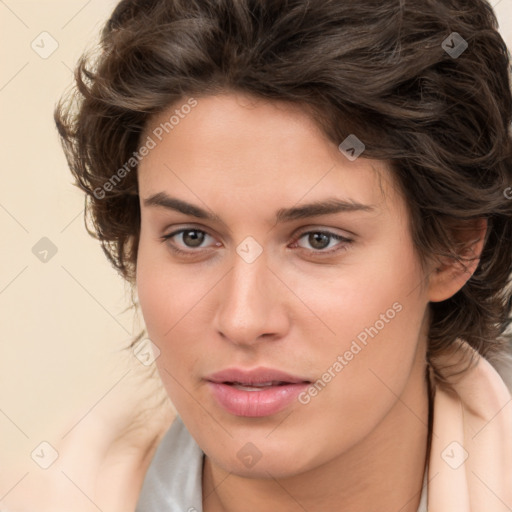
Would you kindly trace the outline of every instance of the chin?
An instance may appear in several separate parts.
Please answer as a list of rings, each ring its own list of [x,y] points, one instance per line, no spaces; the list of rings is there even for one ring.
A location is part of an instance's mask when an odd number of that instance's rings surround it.
[[[318,460],[320,454],[314,452],[314,446],[306,439],[298,440],[292,445],[285,436],[271,441],[262,436],[261,440],[253,438],[253,441],[233,441],[231,445],[220,450],[216,445],[208,454],[212,461],[224,470],[244,478],[263,479],[274,478],[285,479],[309,470],[323,462]],[[304,450],[307,445],[308,451]]]

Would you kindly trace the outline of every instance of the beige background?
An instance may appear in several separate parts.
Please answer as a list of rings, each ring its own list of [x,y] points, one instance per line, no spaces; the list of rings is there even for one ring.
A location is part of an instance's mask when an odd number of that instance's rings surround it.
[[[2,239],[0,257],[0,315],[1,335],[0,368],[0,507],[12,507],[39,494],[38,481],[52,473],[80,502],[91,504],[88,479],[80,471],[117,435],[107,426],[128,424],[137,412],[157,402],[163,395],[158,380],[148,380],[151,370],[125,349],[139,327],[131,311],[123,312],[129,304],[127,288],[108,263],[96,241],[88,236],[83,225],[83,195],[73,186],[53,123],[53,108],[60,95],[72,82],[72,69],[83,49],[93,44],[101,26],[117,2],[112,0],[65,0],[42,1],[0,0],[0,110],[1,114],[0,229]],[[512,45],[512,0],[493,1],[507,44]],[[59,451],[59,463],[46,470],[40,467],[51,460],[52,449],[40,442],[47,442]],[[70,450],[66,442],[81,446],[76,456],[65,458],[63,450]],[[151,428],[155,431],[168,423],[169,415],[162,415],[160,423]],[[47,241],[40,242],[43,236],[50,240],[57,252],[53,255]],[[57,50],[47,55],[57,43]]]
[[[87,465],[103,439],[113,440],[108,428],[128,422],[135,412],[157,402],[149,399],[158,388],[154,381],[141,386],[152,368],[143,366],[130,352],[123,350],[139,330],[131,312],[123,312],[129,304],[128,288],[107,262],[97,242],[88,236],[83,225],[83,195],[73,186],[53,123],[53,109],[58,98],[72,82],[72,70],[83,49],[92,43],[116,2],[101,0],[32,1],[6,0],[0,2],[0,85],[1,139],[0,230],[2,236],[0,258],[0,508],[26,501],[27,496],[39,494],[41,474],[56,470],[57,464],[44,471],[30,456],[44,440],[60,451],[67,441],[82,445],[76,457],[62,468],[66,474],[55,474],[80,501],[87,502],[81,491],[89,495],[86,479],[75,466]],[[31,251],[44,236],[58,249],[43,262]],[[38,460],[43,463],[52,453],[43,447]],[[46,55],[56,43],[58,47],[51,56]]]

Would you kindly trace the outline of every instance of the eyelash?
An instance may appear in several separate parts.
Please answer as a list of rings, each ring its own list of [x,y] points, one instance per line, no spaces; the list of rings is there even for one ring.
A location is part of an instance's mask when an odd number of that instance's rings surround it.
[[[315,255],[330,255],[348,249],[347,245],[349,245],[354,241],[343,236],[324,230],[313,230],[304,232],[298,235],[293,244],[295,244],[306,235],[315,234],[321,234],[344,243],[336,248],[329,250],[308,250]],[[186,232],[191,232],[202,233],[206,235],[211,236],[203,230],[192,228],[185,228],[161,237],[162,243],[169,242],[173,237]],[[197,250],[185,251],[180,249],[173,244],[168,244],[169,248],[175,253],[181,256],[190,257],[196,256],[201,251]]]

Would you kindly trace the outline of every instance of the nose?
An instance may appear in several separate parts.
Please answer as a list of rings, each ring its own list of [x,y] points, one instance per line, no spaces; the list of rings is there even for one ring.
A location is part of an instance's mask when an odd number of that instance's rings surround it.
[[[219,293],[217,309],[214,322],[214,326],[219,334],[225,339],[236,345],[249,347],[259,343],[264,340],[275,340],[284,336],[289,326],[286,297],[290,292],[273,270],[268,267],[266,259],[263,254],[252,263],[248,263],[236,254],[233,266],[218,286]]]

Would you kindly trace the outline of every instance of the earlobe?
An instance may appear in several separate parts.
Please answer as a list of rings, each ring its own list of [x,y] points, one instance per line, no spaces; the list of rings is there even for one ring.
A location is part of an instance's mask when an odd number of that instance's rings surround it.
[[[430,302],[440,302],[446,300],[454,295],[462,288],[475,272],[480,261],[480,257],[485,243],[488,224],[487,219],[479,219],[466,223],[463,227],[453,231],[456,244],[460,247],[459,254],[460,260],[453,258],[444,257],[439,259],[433,265],[429,279],[428,293]]]

